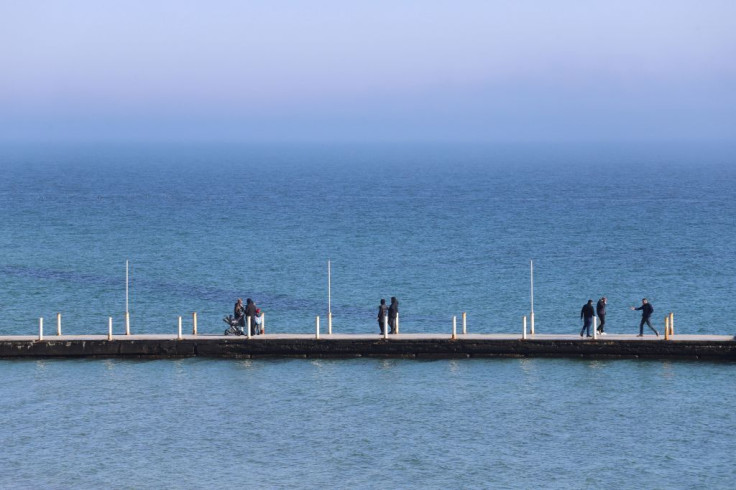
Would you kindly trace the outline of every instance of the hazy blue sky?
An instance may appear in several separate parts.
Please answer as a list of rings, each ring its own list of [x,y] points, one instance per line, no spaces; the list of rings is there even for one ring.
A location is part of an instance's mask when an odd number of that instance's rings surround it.
[[[736,0],[515,0],[441,1],[361,0],[247,1],[125,0],[0,0],[0,139],[112,139],[337,140],[433,140],[526,141],[736,139]]]

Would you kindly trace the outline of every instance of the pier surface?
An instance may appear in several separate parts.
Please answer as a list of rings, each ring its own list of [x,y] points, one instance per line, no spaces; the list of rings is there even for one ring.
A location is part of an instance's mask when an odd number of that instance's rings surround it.
[[[611,334],[593,339],[570,335],[529,335],[525,340],[514,334],[458,334],[456,340],[445,334],[408,334],[392,335],[385,339],[379,335],[341,334],[322,334],[318,340],[314,334],[268,334],[251,337],[211,335],[183,335],[181,339],[171,334],[159,335],[116,335],[110,341],[107,335],[49,335],[40,340],[35,336],[0,336],[0,358],[78,358],[83,357],[116,358],[175,358],[188,357],[239,358],[297,357],[310,358],[353,358],[357,357],[430,359],[435,358],[540,357],[575,358],[632,358],[697,359],[736,361],[736,337],[727,335],[677,335],[668,340],[651,335],[643,337]]]

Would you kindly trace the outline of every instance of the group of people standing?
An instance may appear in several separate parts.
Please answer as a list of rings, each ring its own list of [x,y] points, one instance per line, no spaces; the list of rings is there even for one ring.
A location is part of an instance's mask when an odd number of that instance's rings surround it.
[[[598,334],[605,335],[605,329],[607,298],[602,296],[598,301],[594,310],[592,298],[582,307],[580,316],[583,321],[583,326],[579,335],[583,337],[585,333],[587,337],[591,337],[590,332],[590,327],[595,316],[599,317],[600,324],[597,328]],[[643,337],[643,327],[645,323],[651,328],[658,337],[659,335],[658,331],[652,326],[650,319],[654,310],[652,305],[648,302],[647,298],[643,298],[641,307],[637,307],[631,306],[631,310],[638,310],[642,311],[642,316],[640,324],[638,337]]]
[[[240,327],[244,329],[246,325],[247,318],[250,317],[251,321],[250,322],[251,335],[258,335],[264,333],[263,322],[263,315],[260,309],[256,305],[251,298],[247,298],[246,305],[243,305],[242,298],[238,298],[234,308],[234,316]]]
[[[390,329],[389,334],[397,334],[397,323],[399,308],[399,303],[396,297],[391,297],[391,302],[389,306],[386,306],[386,300],[381,298],[378,310],[377,320],[381,334],[385,334],[384,330],[386,323]]]

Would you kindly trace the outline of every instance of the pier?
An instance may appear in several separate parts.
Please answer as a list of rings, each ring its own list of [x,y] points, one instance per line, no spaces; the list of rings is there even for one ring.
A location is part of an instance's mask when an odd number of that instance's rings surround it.
[[[558,358],[629,359],[633,358],[736,361],[736,337],[725,335],[676,335],[666,340],[662,337],[609,334],[595,339],[569,335],[535,334],[523,338],[517,334],[458,334],[454,336],[447,334],[401,334],[397,335],[323,334],[318,337],[314,334],[268,334],[249,337],[244,336],[160,334],[152,335],[94,335],[0,336],[0,358],[7,359],[29,358],[110,358],[157,359],[195,357],[220,358],[398,358],[421,359],[472,358],[530,358],[537,357]]]

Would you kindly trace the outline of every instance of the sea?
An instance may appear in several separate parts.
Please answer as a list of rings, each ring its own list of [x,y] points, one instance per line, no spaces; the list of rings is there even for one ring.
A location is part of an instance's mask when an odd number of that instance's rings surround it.
[[[111,143],[8,143],[0,146],[0,335],[38,335],[39,318],[44,318],[46,336],[55,334],[58,313],[64,335],[105,334],[111,317],[115,335],[124,333],[124,312],[130,312],[132,333],[176,333],[181,316],[186,334],[197,311],[199,334],[220,334],[237,298],[252,298],[265,314],[267,333],[309,333],[331,311],[334,333],[379,333],[375,317],[380,299],[398,298],[402,333],[449,333],[453,317],[466,313],[468,333],[521,333],[523,317],[534,311],[536,333],[578,334],[582,304],[608,297],[607,332],[637,334],[641,313],[630,310],[646,297],[654,306],[654,324],[662,333],[665,314],[674,313],[675,334],[736,334],[736,226],[736,146],[725,143],[446,144],[436,143],[335,144]],[[196,359],[171,360],[71,359],[0,360],[0,488],[734,488],[736,484],[736,364],[724,362],[645,360],[529,359],[404,360]]]

